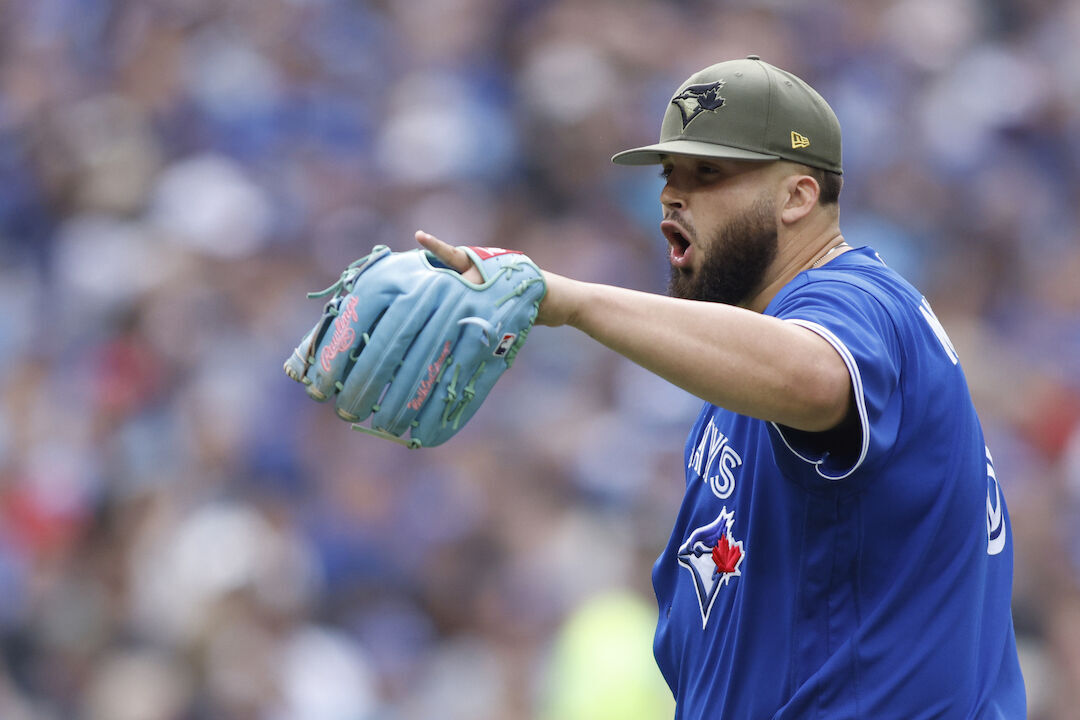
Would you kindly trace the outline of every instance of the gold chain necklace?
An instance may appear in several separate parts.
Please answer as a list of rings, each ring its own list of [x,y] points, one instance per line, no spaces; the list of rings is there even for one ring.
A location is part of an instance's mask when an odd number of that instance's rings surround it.
[[[842,241],[841,243],[833,247],[827,251],[821,256],[811,265],[811,269],[816,269],[831,255],[836,251],[841,249],[850,247],[846,242]]]

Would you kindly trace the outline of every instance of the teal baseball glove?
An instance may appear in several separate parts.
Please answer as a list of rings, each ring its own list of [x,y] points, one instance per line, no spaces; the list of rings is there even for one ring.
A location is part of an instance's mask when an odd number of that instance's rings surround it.
[[[308,297],[330,297],[321,318],[284,363],[285,373],[307,386],[308,395],[319,401],[334,400],[336,413],[358,430],[414,448],[436,446],[446,441],[469,421],[503,372],[509,368],[531,329],[546,290],[541,270],[521,252],[497,248],[463,247],[480,272],[483,281],[475,285],[427,251],[392,252],[385,246],[376,246],[371,253],[350,265],[332,287]],[[361,424],[370,417],[370,427]]]

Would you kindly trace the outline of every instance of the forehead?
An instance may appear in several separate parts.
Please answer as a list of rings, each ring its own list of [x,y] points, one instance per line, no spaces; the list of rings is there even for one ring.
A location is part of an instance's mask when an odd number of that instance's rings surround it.
[[[729,167],[733,169],[760,169],[778,164],[776,160],[766,160],[762,161],[681,154],[661,154],[660,163],[667,165],[694,164],[702,163],[718,167]]]
[[[775,161],[758,161],[675,154],[666,154],[661,156],[661,165],[666,168],[681,168],[692,169],[699,166],[706,166],[727,175],[737,175],[775,172],[782,163]]]

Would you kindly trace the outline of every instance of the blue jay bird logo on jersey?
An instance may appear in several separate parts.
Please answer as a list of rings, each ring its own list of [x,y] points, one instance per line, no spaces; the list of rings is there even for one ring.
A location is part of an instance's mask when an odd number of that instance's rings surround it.
[[[741,567],[745,554],[742,540],[737,541],[731,536],[735,513],[724,506],[716,520],[693,531],[678,551],[678,562],[691,573],[701,612],[703,630],[706,626],[710,613],[720,589],[732,579],[741,575]]]

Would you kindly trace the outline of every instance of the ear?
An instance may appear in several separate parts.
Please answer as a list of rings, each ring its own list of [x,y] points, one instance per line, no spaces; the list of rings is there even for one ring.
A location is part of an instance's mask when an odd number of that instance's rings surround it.
[[[803,174],[792,174],[784,178],[782,185],[782,205],[781,218],[782,222],[789,225],[797,222],[806,216],[817,206],[820,190],[818,183],[812,176]]]

